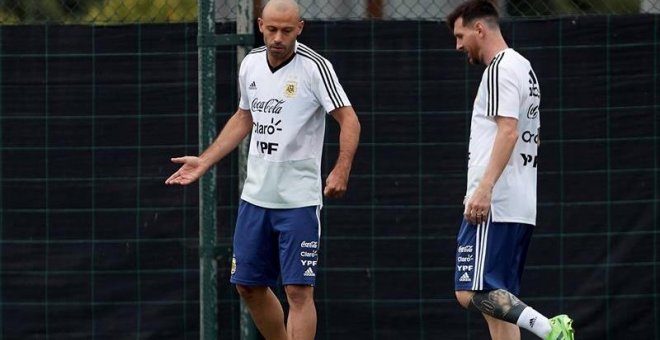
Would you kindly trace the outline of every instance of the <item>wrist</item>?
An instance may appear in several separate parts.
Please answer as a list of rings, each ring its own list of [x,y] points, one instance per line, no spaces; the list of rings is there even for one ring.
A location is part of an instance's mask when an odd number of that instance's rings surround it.
[[[479,185],[479,189],[484,190],[482,191],[492,192],[494,185],[494,183],[490,181],[484,180],[483,179]]]
[[[206,171],[207,170],[212,166],[212,162],[204,155],[200,155],[198,158],[198,166]]]
[[[335,165],[333,171],[335,172],[339,172],[347,174],[349,173],[351,169],[351,165],[350,163],[338,161]]]

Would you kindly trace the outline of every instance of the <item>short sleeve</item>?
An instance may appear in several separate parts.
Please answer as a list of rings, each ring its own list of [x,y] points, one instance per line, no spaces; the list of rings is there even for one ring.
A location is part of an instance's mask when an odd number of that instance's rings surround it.
[[[323,58],[318,58],[320,59],[314,60],[315,68],[312,79],[312,89],[317,99],[328,113],[340,107],[351,106],[351,105],[339,81],[331,63],[327,60]]]
[[[488,88],[487,115],[491,117],[499,116],[508,117],[519,119],[521,103],[521,90],[516,72],[509,66],[495,61],[495,65],[491,65],[488,70]]]
[[[246,81],[247,66],[249,57],[247,55],[241,63],[239,70],[239,74],[238,78],[239,86],[240,97],[239,102],[239,108],[245,110],[250,110],[249,99],[247,93],[247,89],[245,85]]]

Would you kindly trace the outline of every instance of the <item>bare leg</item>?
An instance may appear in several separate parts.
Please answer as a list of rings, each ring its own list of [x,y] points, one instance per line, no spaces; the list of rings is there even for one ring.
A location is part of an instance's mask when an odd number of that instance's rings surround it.
[[[487,322],[492,340],[520,340],[520,330],[517,324],[517,320],[524,309],[527,306],[510,293],[501,289],[485,292],[463,291],[456,291],[456,297],[460,304],[465,308],[475,309],[481,312]]]
[[[474,295],[474,291],[455,291],[455,295],[457,300],[462,307],[466,309],[468,309],[470,305],[471,300]]]
[[[313,286],[291,285],[286,285],[285,289],[289,304],[289,312],[287,324],[287,332],[289,336],[289,340],[313,340],[316,332],[317,318],[313,297]]]
[[[282,307],[278,299],[269,287],[263,286],[255,286],[235,285],[238,291],[240,296],[244,300],[257,327],[266,340],[287,340],[287,336],[284,324],[284,315]]]
[[[487,322],[491,336],[492,340],[520,340],[520,331],[519,327],[515,324],[510,323],[505,321],[496,319],[484,313],[483,315]]]

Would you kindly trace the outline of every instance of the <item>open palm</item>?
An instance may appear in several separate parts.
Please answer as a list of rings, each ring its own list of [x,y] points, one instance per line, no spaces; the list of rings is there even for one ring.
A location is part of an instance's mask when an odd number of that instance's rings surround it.
[[[195,181],[199,178],[206,172],[206,168],[201,164],[199,157],[191,156],[183,156],[185,157],[173,158],[172,157],[171,162],[179,164],[183,164],[180,168],[165,181],[165,184],[172,185],[177,184],[182,185],[186,185],[191,183]]]

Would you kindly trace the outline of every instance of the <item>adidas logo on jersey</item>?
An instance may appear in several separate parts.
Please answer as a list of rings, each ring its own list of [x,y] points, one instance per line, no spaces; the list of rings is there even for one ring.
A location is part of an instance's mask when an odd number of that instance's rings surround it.
[[[256,82],[254,81],[249,85],[249,89],[251,90],[255,90],[257,89]]]
[[[315,274],[311,267],[310,267],[304,272],[304,276],[309,277],[315,277]]]
[[[470,282],[471,280],[471,279],[467,272],[463,274],[459,279],[460,282]]]

